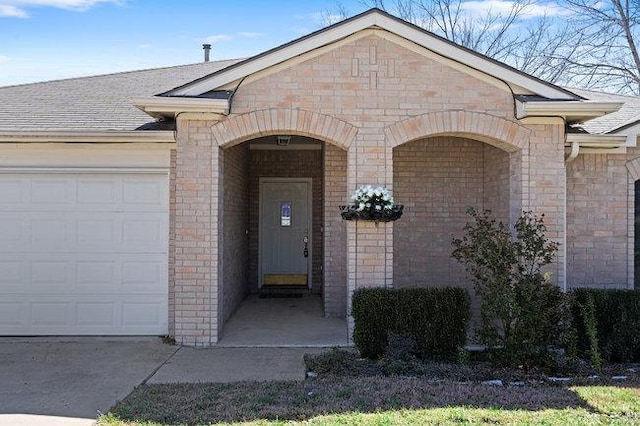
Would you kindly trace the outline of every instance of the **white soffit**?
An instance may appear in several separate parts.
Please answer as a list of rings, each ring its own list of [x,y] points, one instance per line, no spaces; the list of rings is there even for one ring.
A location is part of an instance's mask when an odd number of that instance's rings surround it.
[[[131,100],[133,105],[151,116],[157,118],[174,117],[181,113],[190,113],[194,112],[201,113],[210,113],[227,114],[229,110],[229,103],[228,99],[194,98],[165,97],[153,96],[155,97],[136,98]]]
[[[617,111],[625,104],[621,102],[576,101],[569,101],[565,100],[553,101],[528,101],[526,102],[518,100],[516,103],[517,115],[518,119],[530,117],[562,117],[568,122],[582,122],[608,114]]]
[[[343,39],[357,32],[370,28],[380,28],[395,34],[423,47],[443,57],[465,65],[509,83],[512,87],[524,89],[521,93],[536,94],[549,98],[563,100],[577,100],[581,98],[560,88],[527,75],[505,65],[453,44],[432,34],[377,10],[371,10],[351,19],[319,31],[297,41],[287,44],[224,70],[165,93],[166,96],[195,96],[214,90],[288,60]]]
[[[565,147],[571,147],[572,153],[569,158],[572,159],[576,157],[578,153],[589,154],[622,154],[626,153],[627,141],[627,135],[591,134],[580,134],[568,133],[566,137]]]

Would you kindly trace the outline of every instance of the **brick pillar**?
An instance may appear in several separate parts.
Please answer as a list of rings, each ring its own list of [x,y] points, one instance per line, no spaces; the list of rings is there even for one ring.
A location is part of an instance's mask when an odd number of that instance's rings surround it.
[[[547,237],[560,244],[555,263],[547,269],[552,273],[552,279],[560,288],[565,288],[566,278],[566,271],[565,267],[567,242],[566,237],[566,171],[564,157],[564,125],[559,119],[541,124],[526,124],[533,131],[528,146],[524,148],[520,164],[522,180],[522,209],[531,210],[538,215],[545,214],[544,221],[547,228]]]
[[[391,287],[393,283],[393,222],[350,221],[347,225],[347,296],[348,310],[350,315],[352,295],[357,288],[374,287]],[[373,127],[360,130],[354,144],[350,148],[347,155],[347,188],[350,195],[361,185],[383,186],[392,191],[393,187],[393,167],[392,148],[387,145],[384,132],[382,127]],[[353,319],[349,314],[348,321],[349,338],[351,342],[353,334]]]
[[[210,128],[212,122],[178,119],[175,183],[175,240],[173,245],[174,271],[173,289],[174,297],[174,336],[177,343],[190,346],[208,346],[216,342],[218,338],[217,286],[218,282],[218,229],[219,155],[219,147],[213,143]]]

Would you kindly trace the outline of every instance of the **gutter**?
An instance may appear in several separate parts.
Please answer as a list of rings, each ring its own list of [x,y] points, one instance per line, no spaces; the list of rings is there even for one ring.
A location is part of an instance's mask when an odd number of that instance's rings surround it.
[[[517,118],[520,119],[530,117],[562,117],[567,123],[580,123],[618,111],[624,104],[623,102],[574,101],[527,101],[517,100],[516,105]]]
[[[579,153],[588,154],[625,154],[627,146],[627,135],[595,134],[580,134],[570,133],[566,135],[565,147],[571,149],[565,159],[565,163],[569,163],[577,157]]]

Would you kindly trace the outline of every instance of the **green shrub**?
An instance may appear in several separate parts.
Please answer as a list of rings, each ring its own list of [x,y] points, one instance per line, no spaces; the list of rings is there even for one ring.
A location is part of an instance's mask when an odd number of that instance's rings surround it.
[[[552,262],[559,245],[545,237],[546,228],[542,216],[537,216],[530,212],[524,212],[516,222],[513,234],[504,223],[496,221],[488,210],[481,213],[469,208],[468,214],[475,220],[464,227],[465,235],[460,239],[453,239],[452,257],[464,264],[473,281],[476,292],[481,299],[481,326],[478,331],[479,342],[485,345],[503,362],[510,364],[527,365],[544,363],[549,357],[548,347],[560,344],[562,332],[562,325],[566,320],[566,304],[565,297],[557,286],[550,282],[550,276],[542,272],[542,268]]]
[[[582,289],[573,290],[571,302],[572,323],[575,331],[577,351],[578,356],[590,359],[596,368],[600,357],[609,362],[640,362],[640,291],[632,290]]]
[[[470,297],[464,289],[447,287],[438,288],[387,289],[377,288],[355,290],[352,301],[352,313],[355,322],[354,341],[362,356],[367,358],[376,359],[382,356],[387,348],[390,333],[408,336],[416,343],[418,355],[423,359],[455,360],[466,339],[466,331],[470,316]]]

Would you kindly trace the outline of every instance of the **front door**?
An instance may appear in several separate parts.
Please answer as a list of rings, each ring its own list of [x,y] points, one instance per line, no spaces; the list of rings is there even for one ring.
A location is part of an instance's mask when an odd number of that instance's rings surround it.
[[[260,178],[260,271],[259,286],[311,286],[310,272],[311,258],[311,192],[312,180],[304,178]]]

